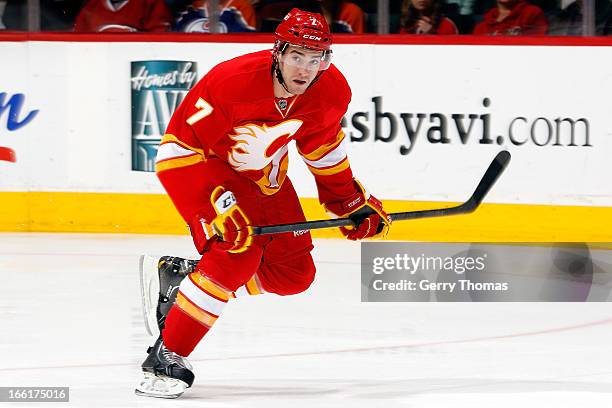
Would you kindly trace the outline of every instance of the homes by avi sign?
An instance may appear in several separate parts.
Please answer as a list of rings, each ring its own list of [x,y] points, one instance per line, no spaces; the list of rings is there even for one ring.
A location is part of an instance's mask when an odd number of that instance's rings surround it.
[[[131,63],[131,99],[132,121],[132,170],[143,171],[153,171],[158,147],[172,114],[195,83],[197,78],[196,62],[184,61],[137,61]]]

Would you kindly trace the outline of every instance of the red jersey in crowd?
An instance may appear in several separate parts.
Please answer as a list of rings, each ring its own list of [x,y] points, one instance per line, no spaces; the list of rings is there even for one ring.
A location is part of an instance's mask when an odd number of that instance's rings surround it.
[[[499,11],[497,7],[491,9],[485,13],[483,21],[476,25],[472,34],[493,35],[545,35],[548,29],[548,23],[546,17],[540,8],[525,1],[519,1],[512,10],[509,15],[500,21],[497,21],[499,16]]]
[[[89,0],[82,9],[77,17],[75,24],[75,32],[135,32],[139,31],[154,32],[169,31],[172,17],[170,11],[163,0],[128,0],[117,2],[113,2],[110,0]]]
[[[446,17],[442,17],[439,23],[437,28],[433,28],[430,32],[424,34],[454,35],[459,34],[458,29],[453,21]],[[400,28],[400,34],[415,34],[414,28]]]
[[[329,66],[304,94],[288,98],[274,98],[271,70],[272,56],[269,50],[244,55],[217,65],[190,91],[173,115],[158,151],[156,171],[178,210],[185,220],[191,220],[216,185],[223,185],[223,180],[211,175],[203,178],[204,164],[210,156],[226,161],[233,170],[256,183],[262,193],[269,196],[277,193],[285,180],[288,166],[288,143],[295,140],[299,152],[313,175],[317,184],[320,199],[323,203],[345,199],[354,193],[353,176],[342,141],[344,137],[340,122],[347,109],[351,94],[347,81],[334,65]],[[180,171],[165,171],[173,168]]]

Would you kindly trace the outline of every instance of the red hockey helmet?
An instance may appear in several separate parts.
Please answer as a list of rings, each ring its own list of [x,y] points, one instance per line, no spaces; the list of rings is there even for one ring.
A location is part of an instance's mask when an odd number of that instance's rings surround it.
[[[288,43],[310,49],[325,51],[326,52],[331,50],[332,40],[329,27],[324,17],[320,14],[305,11],[295,8],[288,13],[276,28],[275,35],[277,42],[281,42]]]

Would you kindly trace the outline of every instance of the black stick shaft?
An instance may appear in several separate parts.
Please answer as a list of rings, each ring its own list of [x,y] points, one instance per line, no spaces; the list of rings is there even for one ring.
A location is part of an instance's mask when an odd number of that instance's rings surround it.
[[[353,222],[347,218],[340,218],[336,219],[310,221],[299,223],[283,224],[259,227],[253,227],[252,235],[262,235],[289,232],[329,228],[345,226],[354,226]],[[463,205],[447,208],[393,213],[389,214],[392,220],[395,221],[445,216],[465,213]]]
[[[507,166],[511,157],[509,152],[501,151],[491,163],[484,174],[471,197],[465,202],[457,206],[446,208],[393,213],[389,214],[393,222],[395,221],[437,217],[471,213],[475,211]],[[252,227],[252,235],[262,235],[289,232],[293,232],[345,226],[354,226],[353,222],[347,218],[340,218],[338,219],[318,220],[299,223],[284,224],[265,226],[256,226]]]

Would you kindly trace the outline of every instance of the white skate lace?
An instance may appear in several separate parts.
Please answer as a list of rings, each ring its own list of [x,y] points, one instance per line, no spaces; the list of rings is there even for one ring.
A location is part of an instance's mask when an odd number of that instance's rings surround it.
[[[190,363],[185,359],[181,356],[167,349],[166,347],[162,347],[162,353],[165,359],[171,364],[175,364],[181,367],[183,367],[187,368],[191,370],[192,368]]]

